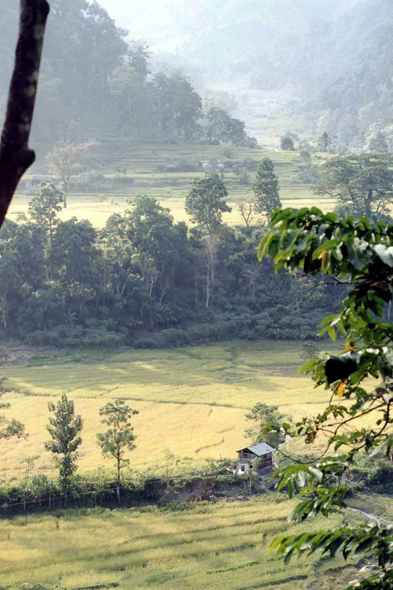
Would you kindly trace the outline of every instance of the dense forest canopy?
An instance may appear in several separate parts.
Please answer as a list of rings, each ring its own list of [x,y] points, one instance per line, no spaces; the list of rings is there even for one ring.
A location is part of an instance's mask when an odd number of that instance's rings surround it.
[[[154,137],[168,140],[175,139],[184,141],[209,139],[209,120],[204,121],[201,98],[189,78],[182,70],[165,65],[153,68],[150,63],[151,53],[144,41],[130,40],[127,31],[117,26],[106,10],[96,2],[55,0],[52,4],[52,10],[45,43],[39,92],[33,130],[33,138],[38,154],[43,156],[59,139],[79,143],[87,140],[98,140],[108,137],[122,139],[126,137]],[[13,0],[6,0],[5,17],[0,20],[0,47],[2,58],[0,73],[0,112],[4,110],[12,66],[17,27],[18,6]],[[225,138],[226,143],[247,144],[247,137],[243,123],[227,116],[229,126],[235,124],[236,136],[233,140],[220,126],[221,137],[215,133],[215,142]]]
[[[247,94],[254,91],[262,93],[258,100],[263,105],[265,91],[284,98],[295,129],[305,122],[303,133],[315,136],[327,131],[341,147],[362,149],[379,130],[383,131],[390,149],[393,143],[393,128],[391,124],[393,97],[391,80],[393,12],[390,0],[355,0],[351,2],[316,0],[310,12],[308,1],[234,0],[226,3],[206,1],[197,4],[188,2],[163,3],[135,7],[135,21],[130,21],[130,34],[113,20],[112,13],[130,12],[120,3],[98,2],[54,0],[48,29],[33,136],[40,155],[61,138],[77,142],[93,138],[135,136],[198,140],[203,133],[200,127],[202,104],[215,106],[214,93],[229,88],[226,108],[232,108],[232,114],[248,123]],[[17,26],[17,2],[5,0],[0,25],[0,113],[3,109],[12,63]],[[159,31],[150,24],[150,9],[163,24]],[[264,129],[258,129],[258,137],[263,139]],[[119,21],[128,25],[127,17]]]

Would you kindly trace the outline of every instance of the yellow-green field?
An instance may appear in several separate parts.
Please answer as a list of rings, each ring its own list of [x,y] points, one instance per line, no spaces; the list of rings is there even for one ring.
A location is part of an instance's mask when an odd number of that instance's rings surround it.
[[[74,217],[89,219],[97,228],[103,227],[111,214],[124,212],[129,206],[127,200],[139,194],[146,194],[158,199],[170,209],[176,221],[188,221],[188,217],[184,209],[184,200],[190,188],[192,180],[203,176],[204,172],[162,172],[168,167],[176,167],[180,160],[200,161],[215,158],[224,163],[226,159],[220,146],[174,145],[140,141],[106,141],[95,145],[92,152],[95,161],[101,162],[100,173],[110,178],[116,176],[116,169],[125,171],[135,180],[132,186],[120,187],[104,193],[96,193],[70,194],[68,198],[68,207],[60,213],[59,217],[64,220]],[[239,163],[247,156],[257,162],[267,156],[273,159],[280,182],[280,193],[283,205],[296,207],[317,205],[326,211],[334,208],[334,200],[314,195],[310,186],[295,184],[300,162],[298,152],[270,152],[233,147],[231,160]],[[233,212],[224,215],[224,221],[230,225],[243,224],[236,204],[253,197],[252,184],[255,172],[251,172],[249,184],[242,186],[234,173],[226,170],[224,181],[228,191],[228,202]],[[19,213],[27,213],[30,196],[18,193],[14,199],[8,215],[10,219],[16,219]],[[42,161],[33,171],[29,171],[25,178],[30,179],[46,169]],[[316,155],[313,161],[314,165],[319,165],[324,161],[322,155]]]
[[[77,588],[99,584],[119,584],[120,590],[135,590],[145,588],[161,588],[165,590],[207,589],[224,590],[242,590],[278,587],[282,590],[301,590],[315,579],[318,584],[315,588],[339,588],[337,570],[330,572],[325,563],[323,581],[318,577],[317,556],[294,560],[288,565],[266,552],[273,537],[290,529],[286,517],[293,503],[287,501],[277,503],[276,497],[265,497],[260,500],[212,505],[201,505],[187,512],[165,512],[161,510],[71,511],[62,515],[31,516],[2,521],[0,536],[0,584],[8,587],[17,586],[24,582],[58,584],[63,587]],[[308,528],[322,527],[326,524],[320,519],[311,523]],[[337,568],[343,564],[338,560],[328,562],[328,566]],[[334,515],[328,526],[338,523],[342,517]]]
[[[243,436],[246,411],[258,401],[278,405],[282,412],[293,417],[317,413],[326,401],[326,393],[313,389],[310,380],[296,375],[302,361],[298,342],[230,343],[172,350],[88,352],[53,355],[49,353],[30,358],[30,365],[10,365],[0,369],[15,390],[3,399],[12,403],[8,414],[26,423],[29,439],[2,441],[1,475],[6,478],[22,476],[21,458],[40,453],[37,468],[45,471],[54,469],[44,447],[48,417],[47,404],[64,392],[75,401],[76,411],[82,414],[85,423],[79,464],[82,472],[101,465],[112,466],[100,456],[94,437],[101,427],[98,409],[110,400],[122,397],[141,413],[133,418],[138,446],[132,453],[131,467],[136,471],[151,467],[158,471],[162,468],[162,451],[168,448],[182,458],[179,470],[201,466],[207,458],[236,457],[236,450],[247,443]],[[80,510],[2,519],[0,538],[0,587],[17,588],[24,582],[56,584],[63,588],[78,589],[96,584],[117,584],[120,590],[136,590],[140,588],[242,590],[274,587],[283,590],[330,590],[344,587],[357,574],[353,564],[345,565],[339,560],[320,560],[318,556],[295,560],[288,565],[267,552],[271,540],[278,534],[293,529],[286,519],[293,504],[281,495],[270,494],[245,502],[222,501],[216,504],[198,504],[183,513],[154,508],[123,510]],[[306,527],[327,527],[323,519],[312,520]],[[329,522],[329,528],[341,521],[342,516],[336,513]],[[366,496],[362,501],[361,508],[370,506]],[[356,513],[349,513],[351,520],[361,518]]]
[[[138,445],[132,456],[132,464],[137,470],[161,464],[163,449],[169,448],[183,459],[185,468],[190,458],[193,464],[201,464],[207,459],[236,458],[236,450],[244,445],[245,413],[257,402],[277,405],[284,414],[299,419],[304,413],[316,414],[328,397],[323,391],[314,389],[310,379],[297,376],[297,369],[302,364],[300,344],[291,342],[260,342],[251,343],[231,343],[171,350],[121,351],[110,354],[91,353],[63,356],[38,366],[11,366],[0,369],[16,392],[7,394],[4,399],[12,404],[6,415],[24,421],[30,436],[25,440],[2,441],[2,460],[0,469],[5,474],[17,475],[22,468],[19,462],[21,457],[33,454],[42,455],[36,465],[42,469],[51,469],[50,456],[44,451],[44,443],[47,438],[48,402],[64,393],[75,400],[76,411],[83,416],[85,423],[80,458],[81,470],[92,469],[105,462],[101,457],[95,441],[96,433],[100,431],[99,408],[113,398],[130,399],[130,404],[140,412],[134,419]]]

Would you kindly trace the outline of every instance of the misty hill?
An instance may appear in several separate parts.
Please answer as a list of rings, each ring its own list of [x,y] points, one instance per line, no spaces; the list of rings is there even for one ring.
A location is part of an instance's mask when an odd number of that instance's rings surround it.
[[[348,147],[362,147],[376,125],[389,136],[393,133],[390,126],[393,103],[392,86],[393,6],[390,0],[291,0],[234,0],[224,3],[214,0],[205,0],[196,4],[178,0],[170,12],[165,6],[154,6],[168,41],[163,40],[162,33],[154,33],[148,27],[148,40],[168,57],[168,43],[176,44],[176,49],[171,51],[173,60],[190,71],[203,88],[224,89],[235,95],[238,105],[237,115],[245,118],[253,133],[262,139],[266,132],[279,134],[288,130],[288,125],[311,134],[327,131],[336,135],[339,143]],[[265,116],[255,120],[259,110],[265,111]]]
[[[179,119],[186,117],[191,104],[194,119],[192,126],[196,132],[201,106],[223,106],[235,116],[245,121],[248,131],[266,146],[279,146],[279,137],[290,130],[313,138],[325,131],[337,137],[335,143],[350,149],[362,149],[376,129],[382,130],[393,148],[393,94],[392,90],[393,6],[389,0],[241,0],[165,1],[153,0],[148,5],[117,1],[117,15],[122,10],[124,17],[120,24],[130,27],[130,34],[111,18],[111,2],[103,0],[108,12],[96,2],[89,3],[85,0],[53,0],[45,50],[34,128],[34,139],[39,154],[62,137],[74,141],[131,136],[169,138]],[[3,111],[13,56],[17,25],[17,2],[5,0],[0,21],[0,115]],[[175,133],[182,141],[190,139],[190,132],[184,124]],[[179,67],[188,75],[188,82],[167,72]],[[134,41],[143,37],[151,48]],[[177,109],[181,102],[183,109],[181,115]]]

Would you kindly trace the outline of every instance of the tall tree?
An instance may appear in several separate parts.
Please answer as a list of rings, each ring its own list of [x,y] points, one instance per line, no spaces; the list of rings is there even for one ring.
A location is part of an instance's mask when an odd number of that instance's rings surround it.
[[[83,428],[83,422],[81,416],[75,414],[74,402],[68,399],[66,394],[62,394],[60,401],[55,406],[51,401],[48,405],[49,411],[53,413],[53,417],[49,417],[49,424],[47,428],[52,440],[45,443],[45,448],[54,455],[55,463],[59,470],[59,476],[61,488],[64,495],[64,504],[67,505],[67,496],[73,476],[77,469],[78,449],[83,441],[80,435]]]
[[[332,143],[332,139],[326,131],[324,131],[318,139],[318,147],[319,151],[323,152],[327,152],[329,147]]]
[[[153,99],[153,116],[162,133],[166,137],[176,137],[181,138],[187,141],[197,134],[199,130],[198,122],[202,117],[202,99],[193,87],[188,78],[180,71],[175,70],[170,72],[164,71],[158,72],[153,78],[151,82],[151,92]]]
[[[50,185],[42,183],[39,189],[29,202],[29,213],[31,218],[42,227],[44,227],[49,233],[49,238],[50,246],[52,245],[53,233],[54,229],[58,222],[57,213],[62,209],[61,204],[63,201],[63,193],[51,184]]]
[[[352,155],[343,157],[339,156],[328,160],[322,167],[322,180],[317,186],[315,192],[319,195],[328,195],[337,201],[337,212],[342,216],[353,214],[356,218],[365,215],[375,221],[381,218],[390,219],[390,213],[389,205],[393,202],[393,158],[388,155],[366,154],[368,155]]]
[[[28,146],[35,104],[46,23],[49,12],[49,3],[45,0],[20,0],[20,17],[19,32],[13,73],[8,98],[7,109],[0,144],[0,228],[3,223],[9,206],[20,179],[25,172],[33,163],[35,159],[35,154]]]
[[[227,190],[220,178],[217,174],[211,174],[204,178],[194,181],[191,189],[186,198],[185,207],[186,211],[190,216],[192,221],[207,233],[207,255],[206,278],[206,307],[209,306],[211,286],[214,283],[215,277],[216,256],[215,255],[216,246],[215,242],[219,228],[222,223],[222,214],[225,212],[231,212],[231,207],[228,206],[225,200],[228,195]]]
[[[116,472],[117,472],[116,485],[117,496],[119,504],[121,499],[120,491],[121,487],[121,471],[124,466],[129,464],[129,460],[125,458],[125,452],[134,450],[136,446],[134,443],[136,436],[133,431],[130,420],[132,416],[138,414],[139,412],[130,408],[123,400],[117,399],[114,403],[110,402],[100,409],[100,416],[103,416],[102,423],[110,427],[106,432],[97,434],[97,440],[103,455],[113,457],[116,462]]]
[[[250,234],[251,232],[252,223],[254,219],[255,202],[251,201],[243,201],[238,204],[238,208],[240,215],[243,220],[245,224],[247,233]]]
[[[34,299],[33,293],[37,294],[44,284],[45,278],[45,253],[46,239],[45,230],[33,223],[19,224],[7,220],[1,229],[0,250],[0,324],[6,333],[9,328],[9,323],[13,320],[18,332],[21,337],[25,332],[26,326],[19,332],[19,326],[26,314],[31,317],[31,311],[27,313],[26,303]]]
[[[293,436],[300,436],[311,446],[320,435],[328,437],[326,448],[319,453],[319,458],[307,464],[300,463],[280,469],[276,474],[279,480],[278,490],[287,489],[290,497],[296,497],[297,503],[288,520],[302,522],[311,516],[320,514],[326,516],[346,506],[345,498],[349,488],[345,483],[344,476],[363,452],[373,456],[381,454],[391,458],[393,449],[392,418],[393,393],[393,326],[385,320],[385,307],[392,301],[393,255],[393,226],[379,221],[374,224],[364,216],[357,221],[350,217],[339,220],[335,213],[324,213],[314,206],[311,210],[287,210],[276,212],[271,222],[272,229],[263,238],[259,247],[259,259],[268,253],[273,260],[276,269],[285,268],[292,273],[294,269],[302,269],[306,274],[334,276],[338,281],[345,280],[349,290],[338,314],[324,318],[322,334],[327,332],[333,341],[340,332],[346,336],[345,348],[339,353],[326,353],[306,362],[301,371],[311,374],[316,386],[322,387],[329,392],[329,401],[316,417],[303,417],[293,428],[286,424],[268,426],[266,430],[278,432],[282,430]],[[292,556],[319,551],[334,556],[341,553],[346,561],[350,555],[369,557],[374,565],[373,570],[348,587],[366,590],[392,589],[393,549],[391,542],[391,526],[383,522],[362,523],[348,524],[291,535],[282,535],[273,541],[272,546],[288,563]],[[365,386],[372,377],[380,381],[371,387]]]
[[[50,170],[61,182],[63,186],[63,205],[65,209],[67,206],[67,197],[69,190],[71,177],[81,165],[81,158],[90,148],[92,144],[86,143],[78,145],[64,140],[58,142],[47,156],[48,165]]]
[[[269,218],[274,210],[279,208],[281,204],[278,187],[278,179],[274,171],[274,164],[272,160],[266,157],[262,161],[258,168],[253,187],[256,199],[256,211],[265,215]]]

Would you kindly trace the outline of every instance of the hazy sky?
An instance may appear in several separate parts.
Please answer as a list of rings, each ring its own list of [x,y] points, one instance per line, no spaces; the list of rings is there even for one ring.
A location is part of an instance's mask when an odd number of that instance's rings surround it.
[[[168,41],[165,27],[173,18],[177,7],[186,5],[190,0],[97,0],[107,11],[110,16],[115,19],[117,25],[129,29],[132,38],[144,38],[152,47],[156,44],[161,46],[166,45]]]

